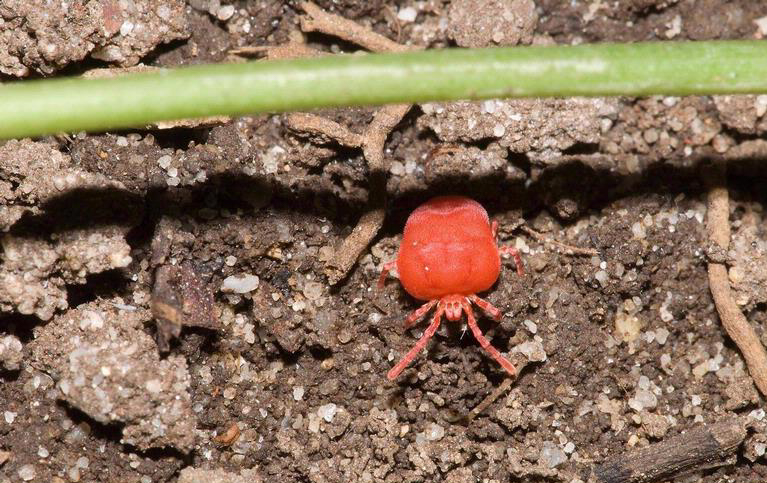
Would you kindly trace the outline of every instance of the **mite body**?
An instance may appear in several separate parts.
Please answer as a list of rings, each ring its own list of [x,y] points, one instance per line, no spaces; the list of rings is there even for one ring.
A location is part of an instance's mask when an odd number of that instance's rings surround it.
[[[431,199],[413,211],[406,223],[402,241],[396,260],[385,264],[379,282],[382,287],[388,272],[396,265],[403,287],[410,295],[426,303],[405,319],[405,328],[411,327],[428,312],[436,307],[431,323],[417,343],[387,375],[389,380],[395,379],[426,345],[439,327],[443,314],[449,321],[458,321],[465,312],[468,325],[479,344],[511,375],[517,374],[514,366],[496,350],[484,336],[477,325],[471,305],[475,304],[496,321],[500,320],[502,313],[488,302],[480,298],[476,294],[490,289],[499,276],[501,266],[500,255],[507,253],[514,257],[518,273],[523,274],[521,260],[517,251],[510,247],[499,247],[497,243],[497,222],[491,222],[485,209],[473,199],[457,196],[446,196]]]

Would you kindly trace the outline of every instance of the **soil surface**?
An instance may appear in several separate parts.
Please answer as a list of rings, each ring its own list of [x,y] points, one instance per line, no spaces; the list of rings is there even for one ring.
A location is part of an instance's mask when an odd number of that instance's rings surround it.
[[[767,321],[766,95],[490,101],[416,104],[389,134],[385,146],[387,210],[383,228],[346,276],[331,286],[327,266],[364,213],[371,188],[369,162],[353,144],[301,131],[282,114],[96,134],[80,134],[4,142],[0,153],[0,481],[218,482],[223,481],[340,482],[587,482],[601,462],[719,421],[738,418],[751,429],[729,459],[676,478],[684,482],[754,482],[767,480],[764,402],[750,379],[742,357],[721,326],[708,286],[704,169],[713,159],[729,160],[731,247],[725,256],[736,301],[764,341]],[[329,35],[301,31],[299,2],[268,0],[103,0],[88,2],[0,1],[0,72],[4,79],[79,74],[96,67],[171,66],[232,60],[239,48],[296,43],[329,53],[352,52],[358,47]],[[748,0],[635,0],[622,2],[535,0],[326,1],[317,5],[403,45],[431,47],[759,38],[767,35],[767,4]],[[394,259],[408,213],[432,196],[450,193],[474,197],[500,225],[500,242],[520,249],[526,274],[517,276],[513,260],[504,260],[500,279],[483,297],[504,312],[500,324],[481,316],[479,325],[493,345],[525,368],[518,379],[479,413],[471,411],[506,382],[506,373],[478,344],[462,322],[446,322],[401,377],[392,383],[384,376],[424,332],[425,322],[406,331],[402,320],[420,305],[391,277],[380,291],[374,287],[384,263]],[[364,134],[377,109],[333,109],[316,114]],[[529,234],[524,227],[594,254],[570,254]]]

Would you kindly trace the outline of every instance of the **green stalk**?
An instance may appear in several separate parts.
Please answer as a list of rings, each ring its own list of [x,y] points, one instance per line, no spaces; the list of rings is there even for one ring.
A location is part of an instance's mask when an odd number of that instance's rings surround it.
[[[0,139],[65,132],[140,127],[155,121],[212,116],[314,109],[324,107],[446,100],[522,97],[682,95],[740,93],[767,93],[767,44],[763,41],[717,41],[709,42],[676,42],[540,47],[435,50],[391,54],[341,55],[310,59],[196,66],[108,79],[86,79],[76,78],[14,82],[0,86]]]

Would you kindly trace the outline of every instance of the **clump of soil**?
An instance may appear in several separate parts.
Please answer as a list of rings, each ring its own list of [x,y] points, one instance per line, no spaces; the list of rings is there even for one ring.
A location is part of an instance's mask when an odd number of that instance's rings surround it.
[[[516,481],[587,482],[600,462],[715,422],[735,418],[750,428],[745,440],[714,468],[696,469],[689,481],[760,481],[767,475],[764,401],[756,391],[738,350],[723,331],[708,288],[705,190],[700,173],[711,158],[728,158],[733,238],[725,258],[737,302],[763,339],[767,296],[764,171],[766,102],[763,96],[655,97],[636,99],[495,100],[415,105],[389,135],[383,150],[387,204],[384,226],[350,271],[335,285],[328,278],[328,265],[365,211],[372,186],[370,162],[354,142],[301,132],[287,115],[245,117],[224,123],[11,141],[0,145],[0,482],[39,481],[199,482],[204,481]],[[118,68],[138,63],[168,66],[223,59],[231,49],[252,45],[282,46],[299,38],[315,49],[338,52],[355,48],[326,35],[299,34],[301,9],[294,2],[100,1],[62,12],[62,2],[12,2],[0,7],[0,73],[15,78],[87,70],[97,60]],[[427,47],[761,37],[767,12],[748,0],[594,2],[482,1],[486,8],[470,8],[471,2],[321,2],[321,6],[404,45]],[[449,193],[475,197],[500,224],[501,240],[521,251],[527,274],[521,278],[507,260],[498,283],[483,296],[505,313],[500,324],[482,317],[479,327],[499,350],[527,366],[509,389],[504,371],[465,333],[463,323],[445,323],[427,348],[393,384],[384,375],[423,333],[423,324],[404,331],[403,319],[419,305],[391,279],[382,290],[374,289],[382,264],[394,258],[408,212],[433,195]],[[357,139],[376,117],[373,109],[339,109],[318,113],[347,129],[344,139]],[[573,254],[546,239],[585,249]]]

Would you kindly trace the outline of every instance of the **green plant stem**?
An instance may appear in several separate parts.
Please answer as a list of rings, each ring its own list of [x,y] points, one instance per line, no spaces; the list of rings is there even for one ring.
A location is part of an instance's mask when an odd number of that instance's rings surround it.
[[[710,42],[677,42],[479,49],[453,49],[384,54],[326,56],[321,58],[196,66],[106,79],[73,78],[16,82],[0,86],[0,139],[64,132],[140,127],[155,121],[212,116],[313,109],[322,107],[450,100],[519,97],[685,95],[739,93],[767,93],[767,43],[760,41],[714,41]]]

